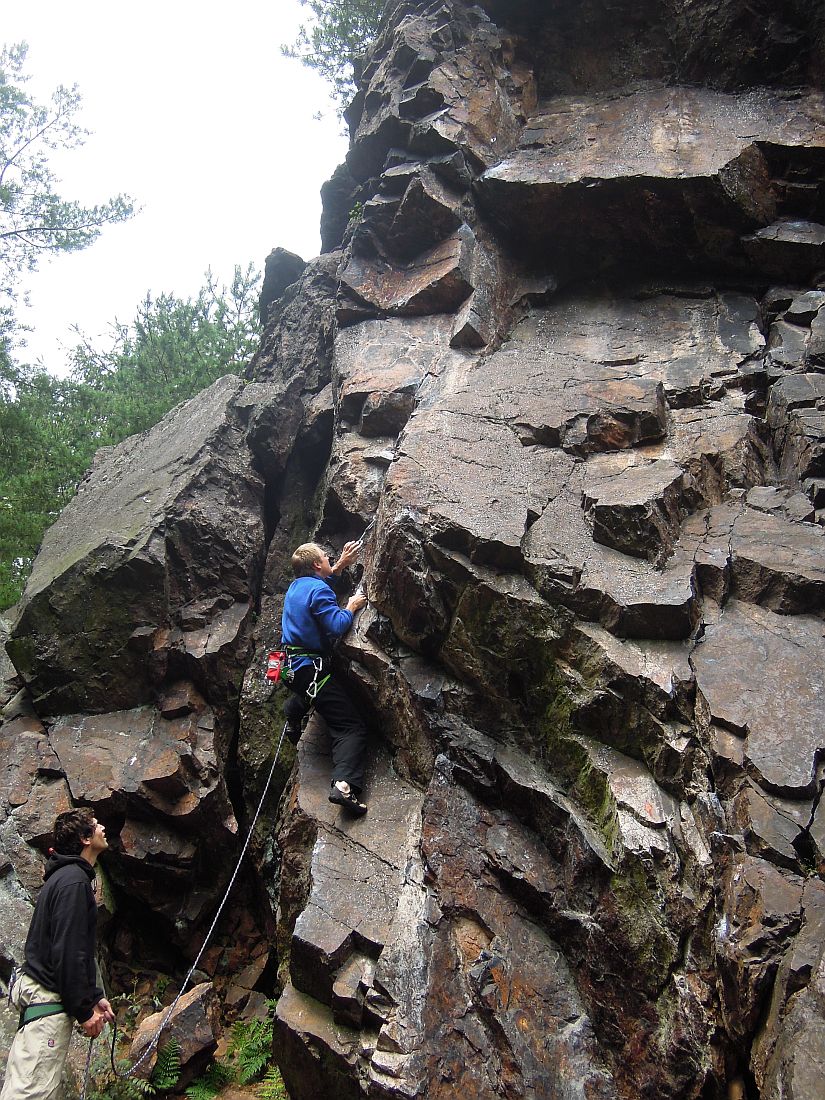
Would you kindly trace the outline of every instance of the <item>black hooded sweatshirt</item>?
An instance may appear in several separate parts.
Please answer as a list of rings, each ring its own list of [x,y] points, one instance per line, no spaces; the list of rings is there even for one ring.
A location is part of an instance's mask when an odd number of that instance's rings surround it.
[[[37,900],[25,946],[24,972],[51,991],[58,993],[66,1012],[82,1023],[91,1017],[94,1006],[105,994],[98,985],[95,961],[97,907],[91,883],[95,874],[93,866],[79,855],[63,855],[54,853],[50,856],[45,869],[45,883]]]

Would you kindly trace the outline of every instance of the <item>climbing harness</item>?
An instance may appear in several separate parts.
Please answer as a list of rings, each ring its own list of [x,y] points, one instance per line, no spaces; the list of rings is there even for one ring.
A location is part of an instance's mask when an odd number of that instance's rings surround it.
[[[48,1002],[33,1002],[20,1008],[17,1031],[21,1030],[25,1025],[37,1019],[66,1012],[61,1002],[53,1001]],[[13,967],[10,975],[7,994],[7,1001],[9,1008],[13,1007],[12,996],[14,987],[23,972],[21,968]]]
[[[161,1035],[183,995],[190,980],[197,967],[220,917],[238,874],[266,798],[279,757],[286,730],[285,723],[278,742],[272,764],[246,838],[234,870],[213,920],[207,932],[202,946],[190,968],[177,995],[166,1012],[160,1024],[149,1043],[138,1059],[125,1071],[118,1070],[115,1064],[115,1052],[117,1040],[117,1023],[112,1025],[112,1038],[110,1054],[111,1068],[116,1077],[124,1080],[132,1076],[157,1046]],[[80,1100],[85,1100],[86,1096],[94,1038],[91,1038],[89,1045]]]
[[[308,651],[299,646],[286,646],[285,647],[285,663],[281,675],[283,682],[290,685],[294,679],[295,672],[291,663],[293,658],[305,657],[311,659],[314,672],[313,679],[306,688],[304,693],[310,701],[314,701],[320,691],[331,677],[331,672],[324,673],[324,664],[325,658],[320,654]]]
[[[292,667],[292,658],[305,657],[312,659],[314,671],[314,677],[305,692],[309,699],[314,700],[321,689],[330,678],[331,673],[322,676],[324,659],[322,655],[309,652],[294,646],[286,646],[285,650],[268,652],[265,678],[271,683],[276,685],[281,682],[290,687],[294,679],[295,671]]]
[[[25,1025],[35,1020],[66,1012],[64,1006],[59,1002],[36,1002],[28,1005],[21,1009],[19,1017],[18,1030],[22,1029]]]

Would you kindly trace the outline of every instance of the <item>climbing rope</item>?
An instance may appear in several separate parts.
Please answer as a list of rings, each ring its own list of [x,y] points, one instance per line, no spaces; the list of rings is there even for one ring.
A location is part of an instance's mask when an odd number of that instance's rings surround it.
[[[202,946],[190,968],[177,995],[167,1010],[158,1028],[140,1057],[125,1071],[118,1070],[115,1064],[115,1052],[117,1040],[117,1024],[113,1023],[110,1057],[112,1072],[120,1079],[130,1078],[150,1055],[157,1045],[161,1035],[183,995],[214,931],[233,886],[252,837],[255,826],[259,817],[273,777],[286,731],[286,723],[282,730],[276,749],[275,755],[259,801],[236,865]],[[86,1100],[86,1096],[94,1038],[90,1038],[80,1100]]]

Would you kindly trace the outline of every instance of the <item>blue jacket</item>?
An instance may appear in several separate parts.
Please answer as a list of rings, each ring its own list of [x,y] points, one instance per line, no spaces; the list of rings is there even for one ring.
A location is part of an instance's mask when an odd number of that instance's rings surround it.
[[[297,577],[289,586],[285,598],[282,616],[282,644],[289,646],[300,646],[312,653],[326,655],[330,653],[334,641],[348,632],[352,625],[353,617],[351,612],[339,607],[334,591],[328,581],[315,576]],[[309,658],[292,658],[291,667],[297,669],[311,663]]]

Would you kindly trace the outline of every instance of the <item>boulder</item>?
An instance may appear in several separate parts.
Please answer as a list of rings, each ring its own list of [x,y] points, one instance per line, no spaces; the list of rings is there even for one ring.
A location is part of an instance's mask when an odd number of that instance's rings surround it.
[[[825,471],[825,455],[822,440],[825,429],[825,375],[818,374],[796,374],[779,379],[771,388],[767,411],[767,421],[774,433],[774,445],[779,457],[781,472],[786,482],[793,485],[797,481],[821,476]]]
[[[346,323],[359,317],[357,310],[364,310],[364,316],[380,316],[384,314],[413,315],[454,312],[473,290],[470,280],[471,254],[474,242],[472,231],[467,226],[421,253],[400,268],[378,258],[363,258],[353,254],[342,274],[341,281],[345,295],[338,311],[339,322]]]
[[[769,277],[802,281],[821,269],[825,255],[825,226],[817,222],[794,219],[788,219],[770,224],[743,238],[743,246],[750,260]]]
[[[206,981],[186,992],[171,1013],[165,1009],[147,1017],[143,1020],[132,1041],[129,1053],[130,1064],[137,1062],[144,1054],[160,1028],[160,1035],[156,1046],[136,1072],[136,1076],[148,1080],[157,1060],[157,1050],[175,1039],[180,1045],[181,1072],[175,1088],[183,1088],[202,1072],[216,1047],[219,1033],[217,998],[212,984]]]
[[[678,538],[681,514],[689,510],[690,494],[684,471],[677,465],[664,459],[658,459],[647,465],[591,461],[587,467],[587,479],[582,501],[586,517],[593,523],[593,540],[635,557],[666,558]]]
[[[757,1036],[754,1061],[756,1078],[764,1096],[777,1099],[792,1089],[802,1095],[812,1095],[817,1086],[815,1070],[822,1032],[823,921],[825,917],[825,890],[820,880],[814,878],[805,884],[802,897],[800,932],[791,948],[787,951],[778,971],[767,1017]]]
[[[263,527],[261,482],[253,469],[232,404],[244,384],[228,376],[171,413],[155,427],[101,455],[56,524],[47,533],[20,604],[7,648],[41,715],[126,709],[150,702],[170,663],[186,669],[216,701],[237,694],[244,662],[251,594],[259,571]],[[206,561],[200,548],[205,542],[212,550]]]

